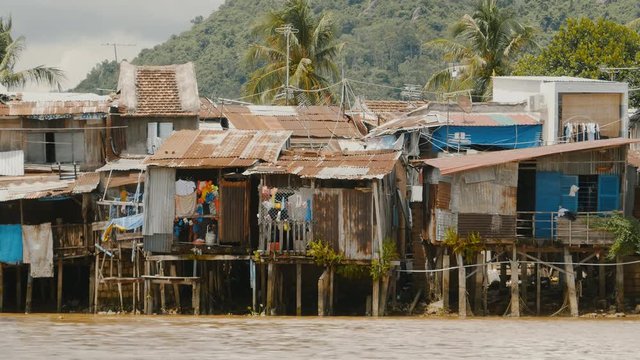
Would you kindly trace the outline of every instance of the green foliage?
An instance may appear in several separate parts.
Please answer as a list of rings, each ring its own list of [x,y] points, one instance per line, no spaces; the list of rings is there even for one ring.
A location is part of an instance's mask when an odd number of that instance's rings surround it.
[[[485,250],[484,242],[478,232],[472,232],[468,234],[466,238],[461,238],[453,228],[448,228],[445,233],[443,243],[451,249],[456,254],[461,254],[467,262],[471,262],[479,251]]]
[[[444,67],[440,53],[422,47],[421,44],[431,40],[449,36],[449,26],[465,14],[471,14],[478,0],[437,1],[415,0],[391,1],[353,0],[311,1],[313,16],[318,17],[329,11],[335,24],[337,41],[346,44],[336,63],[339,67],[344,66],[345,76],[352,79],[402,88],[406,84],[425,84],[433,73]],[[162,65],[193,61],[196,69],[199,91],[202,96],[236,98],[241,96],[240,92],[252,70],[243,59],[248,47],[254,40],[250,30],[263,15],[282,6],[283,0],[229,0],[200,22],[185,23],[185,32],[172,36],[163,43],[149,49],[145,49],[131,62],[140,65]],[[640,17],[637,0],[600,1],[590,0],[499,0],[499,4],[516,13],[518,22],[534,26],[542,30],[539,37],[541,45],[547,44],[556,30],[570,17],[606,18],[624,24]],[[352,83],[354,92],[367,98],[400,98],[402,90]],[[112,74],[112,79],[104,83],[104,77],[94,77],[90,84],[83,84],[85,89],[109,88],[117,82],[117,74]]]
[[[298,98],[302,97],[311,104],[331,103],[333,96],[331,89],[327,89],[337,78],[338,71],[334,62],[342,46],[336,42],[335,27],[330,15],[326,13],[317,18],[313,16],[308,0],[288,0],[281,9],[267,14],[262,21],[253,28],[253,33],[260,38],[261,43],[254,43],[249,46],[246,58],[252,68],[259,67],[250,76],[245,88],[245,92],[253,102],[271,104],[283,93],[288,71],[290,86],[295,89],[316,91],[301,93],[289,100],[289,104],[298,103]],[[292,25],[294,29],[290,35],[289,47],[287,48],[287,37],[279,32],[285,25]],[[283,96],[279,102],[287,103]]]
[[[19,88],[29,83],[46,84],[61,91],[61,86],[60,82],[64,79],[64,74],[60,69],[53,67],[47,67],[40,65],[32,68],[19,71],[15,71],[15,66],[25,48],[25,38],[21,36],[15,39],[11,36],[12,26],[12,21],[10,17],[4,19],[0,16],[0,84],[10,88]]]
[[[640,253],[640,223],[636,218],[625,217],[620,213],[615,213],[611,216],[595,224],[597,228],[610,232],[615,236],[614,242],[610,249],[607,257],[612,260],[617,256],[621,256],[632,255]]]
[[[477,97],[477,101],[483,101],[490,93],[492,76],[507,75],[511,72],[512,63],[526,50],[538,45],[533,41],[534,33],[534,27],[526,26],[516,20],[516,14],[509,9],[499,6],[497,0],[480,0],[475,10],[471,15],[466,14],[453,24],[452,39],[438,39],[427,42],[426,47],[444,52],[444,62],[456,64],[458,73],[455,78],[452,74],[452,69],[446,68],[433,74],[426,85],[427,89],[434,91],[448,92],[462,90],[466,87],[473,90],[472,94]]]
[[[611,79],[611,74],[603,71],[602,67],[640,67],[640,34],[626,26],[602,18],[595,21],[585,18],[568,20],[566,25],[561,28],[552,39],[550,44],[538,55],[528,55],[519,61],[514,71],[514,75],[534,75],[575,76],[599,79]],[[615,71],[613,79],[619,81],[628,81],[631,88],[640,86],[640,73],[636,71]],[[638,106],[640,102],[640,94],[631,93],[631,106]]]
[[[79,83],[75,89],[76,92],[115,92],[119,73],[119,65],[114,61],[105,60],[98,64],[90,71],[85,79]]]
[[[348,279],[362,279],[368,277],[370,274],[370,269],[365,266],[361,265],[351,264],[345,264],[343,265],[339,265],[336,270],[336,273]]]
[[[307,255],[312,257],[317,265],[324,266],[328,267],[337,265],[341,263],[344,258],[343,254],[337,253],[329,243],[321,240],[314,240],[309,242],[308,246]]]
[[[391,262],[399,259],[399,255],[397,251],[396,243],[388,238],[387,240],[383,241],[381,255],[380,253],[380,258],[372,260],[370,270],[370,274],[373,280],[377,280],[391,269]]]

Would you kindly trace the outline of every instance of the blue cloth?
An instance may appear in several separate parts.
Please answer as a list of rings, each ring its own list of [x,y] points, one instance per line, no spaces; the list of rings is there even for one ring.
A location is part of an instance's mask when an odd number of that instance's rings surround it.
[[[112,219],[105,228],[109,227],[112,224],[125,228],[127,230],[133,230],[139,228],[143,226],[144,218],[144,213],[118,218]]]
[[[541,141],[542,125],[506,125],[504,126],[447,126],[443,126],[437,129],[433,133],[433,139],[436,149],[445,148],[447,143],[447,134],[450,137],[448,145],[454,149],[458,147],[457,141],[450,138],[456,133],[464,133],[466,141],[462,141],[460,147],[475,146],[488,146],[497,147],[503,149],[515,149],[535,147],[540,146]]]
[[[21,225],[0,225],[0,262],[10,264],[18,264],[22,262],[23,258],[22,230]]]

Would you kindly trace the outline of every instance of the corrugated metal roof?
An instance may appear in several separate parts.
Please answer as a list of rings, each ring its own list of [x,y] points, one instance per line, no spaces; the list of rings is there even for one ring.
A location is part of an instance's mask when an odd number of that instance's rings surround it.
[[[88,193],[95,190],[100,182],[100,174],[96,172],[87,173],[81,174],[75,182],[71,193],[75,194]]]
[[[120,158],[113,161],[108,162],[103,166],[97,169],[96,172],[120,171],[139,170],[146,170],[146,166],[144,163],[144,158]]]
[[[300,107],[284,106],[262,106],[222,105],[218,108],[229,121],[230,127],[245,130],[283,130],[292,131],[294,137],[317,138],[330,138],[334,137],[345,138],[362,138],[363,134],[355,122],[342,115],[339,107],[319,106]]]
[[[444,175],[490,166],[512,162],[522,161],[566,152],[581,151],[600,148],[623,146],[633,143],[640,142],[640,140],[620,138],[590,141],[561,144],[530,148],[490,152],[472,155],[456,156],[438,158],[421,160],[415,163],[432,166],[439,169],[441,174]]]
[[[583,78],[579,77],[561,76],[497,76],[493,78],[499,79],[503,79],[525,81],[553,82],[588,82],[611,83],[616,83],[611,81],[596,79]]]
[[[24,152],[21,150],[14,151],[0,152],[0,176],[20,176],[24,175]]]
[[[99,100],[49,100],[27,101],[19,98],[15,98],[3,104],[0,104],[0,115],[5,116],[29,116],[44,119],[53,118],[51,119],[78,116],[82,119],[82,115],[88,118],[99,118],[105,116],[109,111],[110,101],[110,97],[104,97]]]
[[[303,178],[356,180],[365,179],[380,179],[391,172],[400,156],[401,152],[393,151],[361,151],[350,153],[326,152],[312,153],[292,152],[282,155],[277,162],[269,164],[259,164],[246,171],[245,175],[256,174],[290,174],[297,175]]]
[[[45,197],[70,193],[74,182],[73,180],[56,180],[55,177],[48,179],[40,179],[35,181],[31,180],[29,176],[26,176],[21,178],[23,179],[18,178],[9,183],[4,183],[0,184],[0,202],[23,199],[36,199]]]
[[[257,131],[235,130],[218,131],[212,130],[183,130],[176,132],[163,143],[156,153],[145,160],[145,164],[157,166],[176,167],[206,167],[213,168],[236,167],[248,167],[258,161],[275,162],[292,133],[288,131]]]

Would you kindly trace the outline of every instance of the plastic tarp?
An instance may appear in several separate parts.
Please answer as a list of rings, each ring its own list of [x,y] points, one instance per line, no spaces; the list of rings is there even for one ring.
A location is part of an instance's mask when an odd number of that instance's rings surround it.
[[[448,146],[452,148],[474,146],[487,146],[498,147],[504,149],[513,149],[528,148],[540,146],[541,141],[542,125],[514,125],[510,126],[447,126],[443,126],[437,129],[433,133],[433,141],[436,149],[445,148],[449,136]]]
[[[14,264],[18,264],[22,262],[23,258],[22,230],[21,225],[0,225],[0,263]]]
[[[23,251],[23,263],[30,263],[30,275],[34,278],[53,277],[53,238],[52,234],[51,223],[45,223],[37,225],[22,225]]]

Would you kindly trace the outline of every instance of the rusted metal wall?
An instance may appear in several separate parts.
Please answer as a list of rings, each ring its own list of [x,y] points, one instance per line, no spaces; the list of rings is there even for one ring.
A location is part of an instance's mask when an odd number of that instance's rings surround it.
[[[313,209],[312,213],[314,224],[313,223],[314,240],[324,241],[330,243],[335,250],[339,249],[340,225],[340,212],[338,211],[340,204],[340,195],[341,189],[334,189],[323,188],[316,189],[313,200]]]
[[[144,199],[144,218],[143,235],[164,234],[173,234],[173,223],[175,215],[175,186],[176,176],[175,169],[171,168],[165,168],[149,167],[147,177],[145,184]]]
[[[226,181],[222,180],[220,187],[221,194],[220,199],[221,212],[220,221],[220,243],[226,243],[249,245],[249,181]]]
[[[455,175],[453,180],[451,192],[451,211],[456,212],[461,214],[466,213],[512,215],[516,214],[517,195],[517,175],[518,167],[516,163],[510,163],[487,168],[465,172]]]
[[[511,240],[515,239],[516,233],[516,215],[481,214],[465,213],[461,213],[457,215],[458,231],[459,236],[464,237],[473,232],[477,232],[485,240]]]
[[[371,225],[372,203],[371,192],[352,189],[344,189],[342,192],[342,209],[341,213],[343,221],[343,235],[340,240],[340,249],[348,259],[369,259],[372,253],[372,249],[373,229]]]
[[[104,130],[90,129],[93,127],[105,127],[105,120],[86,120],[84,135],[85,143],[84,147],[85,149],[85,168],[88,170],[94,170],[99,167],[104,163],[104,153],[103,138]]]
[[[3,119],[0,123],[0,151],[23,150],[23,132],[19,131],[3,131],[2,128],[22,128],[22,123],[21,119]]]
[[[435,202],[435,207],[439,209],[450,209],[451,193],[451,184],[446,182],[440,182],[436,185],[430,185],[432,186]]]

